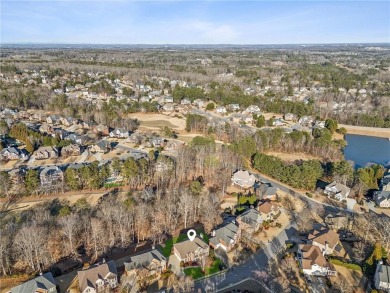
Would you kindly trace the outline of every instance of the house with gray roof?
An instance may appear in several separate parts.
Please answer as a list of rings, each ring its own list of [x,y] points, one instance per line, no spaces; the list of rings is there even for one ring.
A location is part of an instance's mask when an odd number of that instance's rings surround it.
[[[36,292],[43,293],[56,293],[58,292],[56,288],[56,283],[51,272],[50,272],[43,274],[18,286],[14,287],[9,291],[7,292],[12,293],[38,293]]]
[[[125,271],[127,275],[135,274],[140,281],[145,278],[154,276],[157,277],[164,271],[166,270],[167,266],[167,261],[166,257],[164,257],[160,251],[156,249],[151,250],[131,257],[129,262],[124,262]]]
[[[104,292],[108,289],[115,289],[118,285],[118,275],[116,266],[113,260],[106,262],[103,259],[103,263],[99,263],[77,272],[79,284],[80,292],[83,293],[91,293]]]
[[[128,138],[129,136],[129,131],[123,128],[118,128],[116,129],[115,129],[109,133],[109,136],[113,138]]]
[[[325,188],[324,193],[331,197],[332,198],[341,201],[346,200],[350,193],[350,188],[343,184],[338,183],[335,181],[331,182],[333,183],[328,184]]]
[[[236,218],[240,228],[250,234],[257,232],[260,228],[263,222],[263,220],[260,212],[256,209],[251,207],[251,208],[247,210]]]
[[[384,265],[382,261],[379,261],[376,270],[374,280],[375,285],[376,289],[382,290],[386,292],[390,292],[390,266]]]
[[[230,251],[238,242],[241,237],[241,229],[235,224],[231,222],[213,231],[212,232],[212,237],[209,241],[209,245],[214,249],[221,248],[226,251]]]
[[[240,170],[233,174],[232,179],[233,185],[237,186],[244,189],[248,189],[253,187],[256,181],[256,180],[255,176],[251,174],[248,171]]]
[[[105,140],[100,140],[100,141],[93,145],[89,146],[89,151],[92,153],[108,153],[111,149],[111,144],[109,141]]]
[[[63,179],[63,171],[57,166],[47,166],[49,167],[44,167],[40,173],[40,178],[41,186],[50,186],[57,183],[61,182]]]
[[[382,190],[380,191],[376,191],[374,194],[374,198],[375,202],[379,207],[384,208],[390,208],[390,191],[386,191]]]
[[[18,148],[14,147],[7,147],[9,148],[5,148],[0,151],[0,161],[3,160],[7,161],[10,160],[26,160],[28,159],[28,155],[27,151],[23,150],[19,150]]]

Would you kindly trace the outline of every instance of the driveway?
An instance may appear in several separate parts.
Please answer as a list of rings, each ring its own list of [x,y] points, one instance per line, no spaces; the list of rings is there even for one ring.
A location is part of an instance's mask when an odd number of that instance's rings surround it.
[[[169,257],[168,266],[175,275],[180,277],[181,275],[182,277],[183,273],[181,266],[180,268],[180,261],[177,257],[177,256],[173,254]]]
[[[291,238],[297,232],[295,225],[290,224],[283,230],[269,243],[265,247],[254,254],[242,265],[236,266],[221,274],[211,276],[211,277],[195,282],[195,289],[204,292],[215,292],[229,286],[233,286],[235,284],[240,282],[245,279],[249,278],[258,279],[255,272],[264,270],[267,264],[276,254],[282,250],[287,240]]]

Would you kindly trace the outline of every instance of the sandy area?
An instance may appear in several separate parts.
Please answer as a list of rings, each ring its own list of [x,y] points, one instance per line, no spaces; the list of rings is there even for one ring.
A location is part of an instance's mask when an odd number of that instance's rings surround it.
[[[128,117],[138,119],[143,127],[154,129],[159,129],[162,127],[167,126],[172,128],[175,130],[184,130],[186,125],[186,121],[184,117],[182,118],[174,117],[166,115],[155,113],[133,113],[128,115],[130,116]]]
[[[347,129],[347,133],[349,134],[353,134],[371,136],[381,137],[386,138],[390,138],[390,128],[379,128],[371,127],[355,126],[349,125],[339,124],[339,127],[343,127]]]
[[[275,156],[283,160],[284,161],[306,160],[317,159],[321,159],[318,157],[314,156],[304,153],[290,153],[272,152],[266,152],[267,155],[270,155]]]

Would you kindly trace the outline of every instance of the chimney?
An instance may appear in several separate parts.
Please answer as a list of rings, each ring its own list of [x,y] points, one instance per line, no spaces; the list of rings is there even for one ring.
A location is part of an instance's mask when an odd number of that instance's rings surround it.
[[[152,247],[153,251],[155,249],[155,245],[153,243]]]
[[[102,262],[104,265],[105,261],[106,263],[105,258],[103,258]]]
[[[212,237],[215,237],[215,230],[213,230],[212,233]]]
[[[329,245],[327,241],[325,241],[325,246],[324,255],[326,255],[329,248]]]

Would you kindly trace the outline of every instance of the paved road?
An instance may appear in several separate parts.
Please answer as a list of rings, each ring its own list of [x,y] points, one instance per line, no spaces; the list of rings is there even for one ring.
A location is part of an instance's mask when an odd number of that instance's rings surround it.
[[[284,246],[287,240],[293,236],[297,231],[295,225],[290,224],[283,230],[269,243],[265,247],[254,254],[244,263],[238,266],[236,266],[226,272],[216,275],[210,277],[196,282],[195,287],[196,290],[200,289],[204,292],[215,292],[224,288],[232,285],[250,277],[254,279],[259,279],[254,272],[264,270],[267,264]]]
[[[266,177],[257,173],[251,172],[260,182],[265,183],[270,183],[274,186],[281,190],[294,196],[298,196],[299,197],[303,200],[311,205],[314,205],[319,204],[323,205],[326,210],[330,212],[347,211],[343,208],[340,208],[336,206],[318,201],[312,198],[307,197],[306,195],[291,188],[279,182],[275,181],[268,177]],[[350,212],[355,213],[354,211],[347,210]]]

